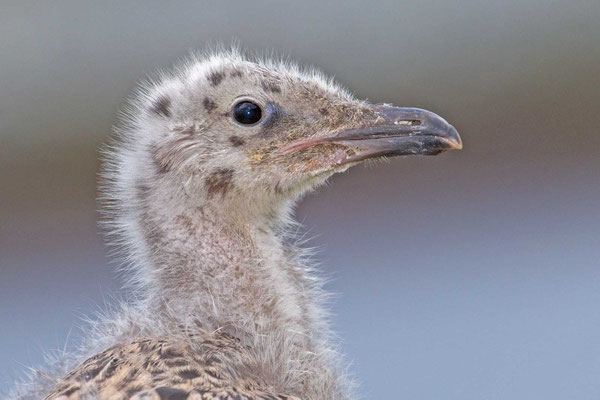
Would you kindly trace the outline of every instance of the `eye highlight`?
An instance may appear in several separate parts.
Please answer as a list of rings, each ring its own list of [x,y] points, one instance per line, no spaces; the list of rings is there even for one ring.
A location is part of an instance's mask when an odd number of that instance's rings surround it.
[[[236,121],[241,124],[248,125],[252,125],[260,121],[262,117],[262,111],[260,107],[256,104],[250,101],[243,101],[236,104],[233,109],[233,115]]]

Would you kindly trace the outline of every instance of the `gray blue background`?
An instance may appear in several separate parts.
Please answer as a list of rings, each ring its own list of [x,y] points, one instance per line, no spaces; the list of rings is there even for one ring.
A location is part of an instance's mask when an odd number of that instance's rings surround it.
[[[353,169],[303,201],[296,213],[320,250],[324,270],[333,278],[328,288],[339,294],[333,304],[333,323],[366,399],[600,399],[600,26],[600,4],[596,1],[356,1],[131,1],[0,1],[0,390],[4,390],[31,365],[40,364],[43,350],[74,346],[80,341],[80,320],[123,295],[97,227],[96,190],[99,145],[106,141],[119,108],[140,78],[211,42],[236,40],[249,49],[286,54],[333,74],[361,98],[429,109],[446,117],[462,134],[465,149],[431,158],[406,158]]]

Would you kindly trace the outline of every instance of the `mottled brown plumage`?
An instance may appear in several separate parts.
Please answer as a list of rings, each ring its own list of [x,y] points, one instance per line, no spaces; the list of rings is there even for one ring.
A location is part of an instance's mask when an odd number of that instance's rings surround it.
[[[267,383],[250,377],[246,379],[236,379],[227,373],[229,368],[237,363],[244,363],[244,351],[237,340],[226,334],[217,332],[203,337],[192,335],[182,339],[175,339],[171,337],[137,339],[131,343],[116,345],[85,361],[63,379],[59,385],[45,398],[49,400],[67,399],[76,400],[97,397],[116,400],[127,399],[151,399],[172,400],[215,399],[240,400],[269,399],[292,400],[298,398],[270,391]]]

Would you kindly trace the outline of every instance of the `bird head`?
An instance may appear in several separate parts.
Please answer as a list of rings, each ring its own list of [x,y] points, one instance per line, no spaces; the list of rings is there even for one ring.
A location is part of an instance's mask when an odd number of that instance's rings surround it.
[[[282,198],[293,197],[325,181],[329,176],[369,159],[406,155],[434,155],[444,151],[462,148],[460,136],[454,128],[438,115],[422,109],[397,107],[358,100],[318,72],[302,70],[284,63],[250,61],[237,54],[227,54],[189,63],[173,77],[165,79],[146,96],[146,122],[157,132],[151,145],[154,160],[161,174],[171,174],[182,177],[181,181],[196,187],[204,197],[221,201],[236,197],[253,201],[259,197]]]

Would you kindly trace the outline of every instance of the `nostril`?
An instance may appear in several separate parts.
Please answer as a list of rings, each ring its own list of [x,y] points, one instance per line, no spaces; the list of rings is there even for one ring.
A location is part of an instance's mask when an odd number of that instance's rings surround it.
[[[393,124],[397,125],[414,126],[421,125],[422,122],[419,120],[398,120],[393,122],[395,123]]]

